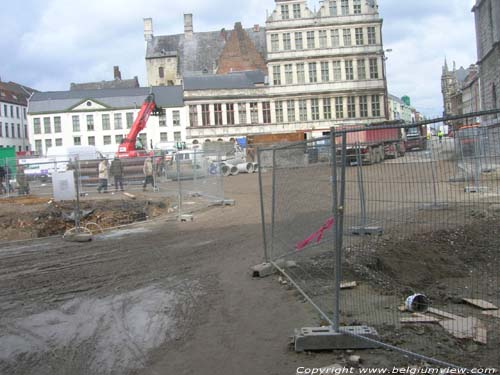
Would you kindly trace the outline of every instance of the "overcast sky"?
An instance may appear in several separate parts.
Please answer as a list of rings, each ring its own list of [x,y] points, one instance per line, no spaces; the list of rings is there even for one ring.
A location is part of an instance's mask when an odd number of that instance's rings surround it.
[[[273,11],[275,0],[249,0],[242,2],[231,0],[185,0],[181,1],[163,0],[136,1],[124,0],[26,0],[3,2],[0,16],[0,52],[0,76],[3,81],[15,81],[43,91],[67,90],[71,82],[87,82],[113,79],[113,65],[120,65],[123,78],[139,77],[141,85],[147,85],[144,58],[143,17],[153,17],[155,35],[183,33],[183,13],[194,13],[194,31],[207,31],[232,28],[235,22],[241,21],[246,28],[256,24],[265,25],[266,11]],[[414,106],[425,114],[433,116],[442,113],[442,100],[440,90],[441,69],[446,55],[451,68],[454,60],[459,68],[476,62],[476,54],[474,20],[471,10],[474,0],[423,0],[413,1],[391,0],[379,0],[380,13],[384,20],[383,38],[386,49],[392,49],[387,60],[389,91],[398,96],[409,95]],[[319,1],[308,0],[310,8],[319,7]]]

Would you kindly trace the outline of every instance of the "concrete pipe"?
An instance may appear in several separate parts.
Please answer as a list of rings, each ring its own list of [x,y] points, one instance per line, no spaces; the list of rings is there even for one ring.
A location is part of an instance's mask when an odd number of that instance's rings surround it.
[[[225,177],[227,177],[231,175],[231,167],[225,164],[221,164],[220,166],[220,170],[221,174]]]
[[[233,176],[237,176],[239,173],[239,171],[237,167],[236,166],[232,166],[230,169],[230,174]]]
[[[253,171],[254,173],[259,172],[259,164],[257,163],[253,163]]]
[[[236,166],[238,169],[239,173],[253,173],[253,164],[251,163],[241,163]]]
[[[229,159],[223,162],[225,163],[225,164],[233,166],[236,166],[243,163],[247,163],[246,162],[244,158],[232,158],[234,159]]]

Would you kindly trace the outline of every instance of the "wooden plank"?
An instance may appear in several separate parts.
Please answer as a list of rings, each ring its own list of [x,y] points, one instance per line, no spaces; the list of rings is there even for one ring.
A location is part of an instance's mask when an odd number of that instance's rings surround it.
[[[137,199],[136,198],[136,196],[127,192],[122,193],[129,198],[133,200]]]
[[[455,337],[459,339],[465,339],[474,337],[476,328],[478,324],[478,319],[471,317],[466,318],[462,318],[454,320],[448,320],[440,321],[439,323],[444,329]]]
[[[477,299],[468,299],[464,298],[463,301],[469,304],[484,310],[498,310],[498,307],[494,305],[489,302],[483,300]]]
[[[436,315],[440,317],[454,320],[462,318],[461,316],[455,315],[435,308],[429,308],[428,311],[430,313]]]
[[[404,324],[415,323],[439,323],[440,321],[439,319],[434,317],[428,316],[413,316],[411,317],[406,318],[402,318],[401,317],[400,322]]]
[[[341,283],[340,288],[343,289],[352,289],[357,287],[358,285],[356,281],[352,282],[345,282]]]
[[[482,314],[484,315],[493,317],[498,318],[500,319],[500,310],[490,310],[486,311],[483,311]]]

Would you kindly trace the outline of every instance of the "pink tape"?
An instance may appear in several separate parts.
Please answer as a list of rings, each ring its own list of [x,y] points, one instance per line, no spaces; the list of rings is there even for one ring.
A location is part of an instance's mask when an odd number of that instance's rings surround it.
[[[324,233],[324,231],[328,230],[332,228],[334,224],[334,218],[332,217],[327,220],[320,229],[312,234],[304,240],[296,244],[296,250],[299,251],[303,250],[304,248],[316,239],[316,243],[320,243],[323,237]]]

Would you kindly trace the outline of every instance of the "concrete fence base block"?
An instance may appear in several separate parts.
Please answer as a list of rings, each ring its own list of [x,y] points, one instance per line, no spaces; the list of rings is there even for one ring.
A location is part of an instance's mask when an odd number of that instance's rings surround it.
[[[464,191],[466,192],[464,193],[483,193],[487,192],[488,188],[483,186],[484,187],[478,186],[479,187],[471,186],[467,186],[469,187],[465,187]]]
[[[63,238],[65,241],[70,242],[83,243],[92,241],[92,235],[89,233],[70,233],[65,235],[64,234]]]
[[[437,202],[438,203],[433,203],[425,204],[419,207],[420,210],[445,210],[449,207],[447,203],[443,203]]]
[[[365,235],[369,236],[373,235],[375,236],[384,234],[383,233],[383,229],[382,227],[372,226],[353,226],[355,227],[351,227],[351,233],[355,235],[358,235],[363,236]]]
[[[295,268],[297,265],[295,261],[288,260],[286,261],[283,259],[281,259],[274,262],[278,267],[283,268]]]
[[[188,214],[184,214],[179,217],[179,221],[182,222],[186,222],[193,221],[194,219],[193,215]]]
[[[252,267],[251,269],[252,271],[252,277],[258,278],[262,278],[267,277],[271,275],[275,272],[275,269],[271,263],[263,263]]]
[[[340,350],[357,349],[372,349],[380,347],[377,344],[364,340],[363,337],[375,340],[379,339],[377,331],[373,328],[365,326],[347,326],[339,328],[339,332],[335,332],[332,327],[305,328],[295,329],[294,344],[295,352],[314,351]]]
[[[214,201],[213,204],[217,206],[235,206],[236,203],[235,200],[231,199],[228,199],[224,200]]]

